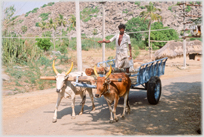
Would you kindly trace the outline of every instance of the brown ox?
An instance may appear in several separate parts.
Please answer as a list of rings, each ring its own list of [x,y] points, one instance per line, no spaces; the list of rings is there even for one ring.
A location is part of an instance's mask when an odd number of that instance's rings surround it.
[[[122,116],[124,119],[125,114],[125,110],[127,106],[128,108],[128,113],[130,112],[130,108],[128,99],[130,87],[131,87],[131,81],[129,77],[124,73],[119,73],[111,74],[112,67],[110,65],[110,70],[106,75],[105,77],[99,77],[99,76],[96,70],[96,65],[94,68],[94,72],[97,77],[96,83],[97,89],[96,94],[95,92],[95,97],[99,98],[103,95],[107,102],[110,112],[110,123],[114,122],[113,121],[113,118],[112,113],[114,114],[114,118],[116,121],[117,123],[118,119],[116,115],[116,110],[118,102],[120,97],[124,97],[124,107]],[[114,100],[114,105],[112,110],[111,104]],[[121,79],[121,82],[118,82],[119,79]]]

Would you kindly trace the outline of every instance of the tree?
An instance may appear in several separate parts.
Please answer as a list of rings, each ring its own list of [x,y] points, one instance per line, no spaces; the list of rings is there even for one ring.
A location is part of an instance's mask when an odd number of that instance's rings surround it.
[[[134,17],[129,20],[128,21],[126,24],[126,31],[129,32],[143,31],[147,30],[148,26],[147,27],[148,21],[147,19],[145,22],[144,24],[144,19],[143,19],[139,17],[136,18]],[[142,34],[140,33],[133,33],[129,34],[131,38],[135,38],[137,42],[138,41],[141,41],[142,39]]]
[[[76,26],[76,18],[73,14],[70,19],[69,20],[69,21],[71,24],[69,28],[69,33],[72,29],[73,31]]]
[[[59,14],[59,18],[58,16],[57,19],[56,19],[58,23],[61,27],[61,33],[62,31],[62,25],[65,27],[67,23],[64,18],[63,15]]]
[[[43,21],[38,24],[40,28],[41,27],[43,31],[45,29],[49,27],[47,26],[46,22]]]
[[[4,10],[3,24],[4,28],[4,30],[8,31],[7,30],[9,25],[13,25],[14,24],[14,20],[12,20],[13,15],[14,15],[16,10],[14,6],[15,5],[8,7]]]
[[[154,13],[154,12],[159,11],[161,11],[161,9],[155,8],[152,2],[150,2],[149,5],[145,5],[145,6],[147,10],[148,11],[143,11],[139,14],[143,17],[141,18],[144,18],[144,22],[147,18],[150,18],[148,26],[149,32],[148,41],[149,51],[150,49],[150,39],[151,27],[151,23],[155,21],[161,21],[162,19],[163,18],[159,15]]]

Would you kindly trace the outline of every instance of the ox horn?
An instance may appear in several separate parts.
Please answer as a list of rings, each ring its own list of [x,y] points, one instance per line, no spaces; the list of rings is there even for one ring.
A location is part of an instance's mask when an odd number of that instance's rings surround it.
[[[65,75],[67,75],[72,71],[73,65],[73,61],[70,68],[68,71],[67,71]]]
[[[56,70],[55,65],[55,58],[53,61],[53,65],[52,66],[55,73],[57,74],[60,73]]]
[[[94,73],[98,78],[99,76],[96,70],[96,64],[94,67]]]
[[[110,75],[112,70],[112,66],[110,64],[110,69],[108,73],[106,74],[105,79],[107,79]]]

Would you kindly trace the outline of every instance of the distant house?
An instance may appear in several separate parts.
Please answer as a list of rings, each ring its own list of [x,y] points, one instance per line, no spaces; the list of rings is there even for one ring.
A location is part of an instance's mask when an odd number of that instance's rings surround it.
[[[155,52],[154,57],[156,59],[158,59],[166,57],[171,58],[182,57],[183,55],[183,42],[180,42],[170,41],[168,42],[167,42],[165,46],[164,46],[160,49]],[[186,44],[186,56],[190,57],[188,58],[190,59],[201,58],[202,52],[202,42],[198,40],[193,40],[195,41],[187,41]]]

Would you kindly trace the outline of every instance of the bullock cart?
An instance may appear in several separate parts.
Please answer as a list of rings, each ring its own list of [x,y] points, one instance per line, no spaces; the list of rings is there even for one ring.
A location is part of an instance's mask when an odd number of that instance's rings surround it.
[[[160,78],[161,75],[164,75],[165,65],[168,58],[167,57],[165,58],[159,59],[154,61],[142,64],[139,68],[130,71],[129,79],[130,77],[131,81],[131,89],[134,89],[147,90],[147,99],[150,104],[156,104],[159,102],[161,94],[162,88],[162,86]],[[124,72],[126,71],[121,69],[119,70],[115,68],[114,70],[115,64],[115,59],[111,59],[113,60],[109,60],[102,62],[97,63],[97,67],[100,67],[101,64],[105,64],[107,66],[105,67],[110,67],[110,64],[113,68],[112,74],[113,73],[117,73]],[[79,82],[77,78],[75,82],[75,86],[83,87],[96,88],[96,86],[80,82]],[[103,77],[106,74],[100,74],[99,72],[99,76]],[[118,79],[118,82],[122,81],[120,80],[122,79]],[[142,85],[142,89],[141,87],[140,85]]]
[[[130,71],[130,73],[129,77],[131,80],[131,89],[134,89],[147,90],[147,99],[150,104],[156,104],[159,102],[162,90],[162,86],[160,78],[161,75],[164,75],[165,65],[168,58],[167,57],[165,58],[159,59],[154,61],[142,64],[140,67]],[[73,84],[74,86],[91,88],[96,88],[96,85],[92,84],[90,84],[90,81],[94,81],[94,78],[92,77],[88,77],[93,74],[94,74],[92,69],[92,72],[88,74],[86,72],[87,76],[82,76],[70,77],[66,80],[71,81],[73,81]],[[107,66],[104,68],[108,68],[111,65],[114,71],[112,71],[112,73],[116,73],[125,72],[125,70],[115,68],[115,59],[111,59],[113,60],[108,60],[103,62],[99,62],[97,63],[97,67],[100,67],[101,64],[105,64]],[[48,77],[44,76],[43,76],[39,78],[41,79],[48,80],[54,80],[57,79],[53,76]],[[104,76],[106,71],[105,72],[105,69],[103,73],[99,73],[99,76],[103,77]],[[121,79],[113,79],[110,81],[117,81],[119,82],[123,80]]]

